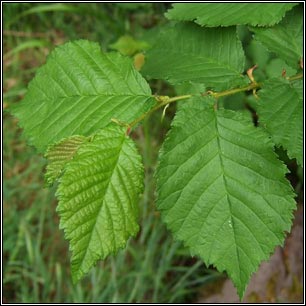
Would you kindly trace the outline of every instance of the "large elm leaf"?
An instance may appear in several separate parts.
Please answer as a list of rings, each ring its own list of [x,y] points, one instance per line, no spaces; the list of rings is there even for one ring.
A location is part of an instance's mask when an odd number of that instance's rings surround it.
[[[259,121],[263,126],[270,133],[275,144],[283,146],[287,151],[290,158],[296,158],[298,164],[303,165],[303,87],[302,80],[291,84],[287,80],[283,79],[272,79],[264,83],[263,89],[259,91],[259,104],[257,110],[259,117]]]
[[[99,129],[109,124],[112,117],[127,122],[131,121],[150,108],[154,101],[151,95],[151,91],[147,83],[135,69],[130,59],[117,53],[102,53],[99,44],[83,40],[69,42],[57,48],[48,56],[47,63],[37,71],[35,78],[31,81],[25,98],[12,109],[13,114],[18,118],[31,144],[35,145],[39,151],[44,151],[47,146],[72,135],[82,135],[87,136]]]
[[[59,181],[60,183],[56,194],[59,200],[57,210],[60,216],[60,228],[65,230],[65,236],[70,242],[70,249],[72,252],[71,267],[74,283],[85,275],[98,259],[104,259],[109,253],[115,253],[126,245],[128,238],[136,234],[139,228],[137,221],[139,196],[143,188],[143,169],[140,156],[132,140],[125,134],[125,128],[110,125],[97,133],[90,142],[86,142],[80,147],[72,160],[66,164],[63,174]]]
[[[260,28],[254,27],[250,28],[255,34],[255,39],[259,40],[263,45],[267,47],[269,51],[273,52],[289,64],[293,68],[299,68],[299,62],[302,57],[303,53],[303,9],[299,6],[288,12],[283,20],[278,24],[273,27],[269,28]]]
[[[183,241],[186,246],[190,248],[192,254],[200,256],[207,265],[213,264],[219,271],[226,271],[236,287],[241,299],[252,273],[256,271],[261,262],[268,259],[276,246],[284,244],[285,231],[290,231],[295,206],[294,195],[290,184],[285,177],[287,170],[284,164],[278,160],[273,150],[273,144],[263,129],[254,127],[248,118],[239,113],[222,109],[215,111],[212,106],[208,107],[209,98],[200,98],[197,105],[183,105],[175,118],[171,129],[163,146],[156,175],[157,179],[157,207],[164,221],[177,239]]]
[[[245,59],[241,43],[237,37],[236,31],[236,27],[210,29],[204,28],[192,23],[185,23],[170,27],[161,34],[156,43],[147,53],[144,67],[142,69],[142,73],[152,78],[163,79],[175,84],[187,82],[204,83],[206,87],[210,87],[220,90],[240,85],[244,80],[241,74],[243,72]]]
[[[166,12],[166,17],[172,20],[185,21],[193,21],[203,26],[213,27],[222,26],[241,25],[243,24],[265,26],[269,26],[273,25],[281,20],[287,11],[297,4],[273,3],[266,3],[262,4],[256,3],[221,3],[217,4],[209,3],[203,3],[199,4],[193,3],[183,4],[179,3],[172,6],[174,7]]]

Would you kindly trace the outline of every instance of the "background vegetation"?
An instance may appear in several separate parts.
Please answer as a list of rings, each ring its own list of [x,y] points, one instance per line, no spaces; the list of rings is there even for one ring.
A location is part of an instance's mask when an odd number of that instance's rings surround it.
[[[196,301],[199,290],[211,290],[224,276],[212,269],[206,268],[202,262],[190,256],[180,243],[174,242],[162,223],[154,205],[154,195],[155,185],[153,174],[156,164],[157,154],[174,113],[175,106],[171,105],[167,111],[166,117],[161,122],[161,112],[157,112],[147,119],[134,135],[142,154],[146,172],[145,191],[140,204],[141,212],[140,216],[141,230],[136,239],[131,239],[126,249],[98,264],[84,280],[73,287],[70,273],[68,244],[58,226],[59,221],[55,212],[56,202],[53,189],[42,189],[45,160],[35,152],[33,147],[28,146],[16,120],[5,111],[3,127],[4,131],[3,154],[4,161],[3,186],[4,201],[3,206],[4,219],[3,250],[4,254],[3,290],[5,303],[64,302],[187,302]],[[48,54],[55,46],[70,40],[83,38],[99,42],[104,50],[118,49],[127,55],[133,56],[141,49],[148,48],[166,21],[162,15],[170,4],[130,4],[60,4],[4,3],[3,7],[4,25],[4,92],[3,107],[6,111],[12,103],[18,103],[24,96],[28,82],[32,79],[37,68],[44,63]],[[267,75],[281,73],[284,63],[279,63],[258,43],[249,44],[251,35],[246,28],[240,27],[239,34],[243,39],[248,60],[247,68],[258,62],[259,68],[253,74],[259,80]],[[279,152],[291,170],[290,178],[301,199],[302,183],[302,170],[280,150]],[[152,92],[162,95],[174,95],[174,89],[166,83],[159,81],[151,81]],[[241,97],[241,104],[234,103],[231,97],[223,101],[224,105],[230,108],[245,107],[245,103],[252,110],[252,97]],[[126,49],[126,34],[132,36],[137,42],[129,43]],[[118,42],[123,35],[125,39]]]

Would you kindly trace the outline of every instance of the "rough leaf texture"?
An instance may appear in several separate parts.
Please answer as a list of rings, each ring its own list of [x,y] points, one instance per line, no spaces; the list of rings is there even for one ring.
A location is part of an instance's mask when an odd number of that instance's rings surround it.
[[[49,147],[44,157],[48,160],[48,164],[46,168],[45,180],[47,185],[51,186],[61,174],[63,169],[67,162],[71,160],[76,152],[83,143],[89,140],[87,137],[76,135],[71,137],[64,139],[57,143]]]
[[[289,158],[295,158],[300,165],[303,165],[303,90],[302,81],[299,82],[301,86],[295,86],[284,79],[273,79],[265,82],[264,87],[259,93],[260,99],[257,111],[259,116],[259,121],[268,131],[271,135],[275,144],[283,146],[287,150]]]
[[[303,8],[299,6],[288,12],[282,22],[275,26],[271,28],[250,28],[255,34],[255,39],[259,40],[265,46],[271,51],[275,53],[292,67],[295,68],[299,67],[299,62],[302,57],[303,53]]]
[[[108,254],[117,252],[119,248],[123,248],[126,244],[127,239],[138,232],[138,226],[137,221],[139,196],[143,188],[143,169],[139,155],[132,140],[125,136],[125,130],[118,126],[109,126],[99,132],[94,137],[92,141],[81,146],[72,160],[66,165],[64,174],[60,179],[60,183],[57,193],[59,201],[57,210],[60,216],[60,228],[64,229],[66,238],[70,241],[70,249],[72,252],[71,267],[74,283],[85,275],[98,259],[104,259]]]
[[[152,78],[163,79],[175,84],[186,82],[204,83],[206,87],[212,87],[216,89],[224,89],[240,85],[244,80],[241,74],[244,68],[244,53],[240,42],[237,37],[235,27],[214,29],[210,29],[202,28],[192,23],[186,23],[184,24],[178,24],[174,27],[170,27],[161,34],[154,47],[147,52],[146,57],[145,64],[142,70],[143,74],[147,75]]]
[[[291,186],[285,178],[286,168],[277,158],[273,150],[273,145],[264,131],[254,126],[238,113],[225,110],[214,111],[213,107],[202,106],[210,100],[201,98],[197,104],[182,106],[174,120],[173,125],[163,146],[157,171],[157,187],[158,195],[157,206],[161,213],[163,219],[176,238],[182,241],[190,248],[192,253],[201,257],[207,265],[213,264],[220,271],[226,270],[236,287],[241,298],[251,275],[262,261],[266,260],[277,245],[282,245],[284,240],[284,231],[289,231],[291,226],[292,212],[295,207],[294,195]]]
[[[102,53],[98,44],[83,40],[79,41],[70,42],[56,48],[49,56],[46,64],[38,70],[35,78],[30,82],[27,94],[23,101],[15,106],[13,113],[19,120],[31,144],[35,145],[39,151],[45,150],[48,145],[67,137],[74,135],[89,135],[102,127],[108,125],[113,117],[129,123],[154,104],[148,84],[134,68],[131,60],[117,53]]]
[[[290,9],[297,4],[273,3],[260,4],[252,3],[212,4],[212,3],[207,4],[203,3],[199,4],[191,3],[187,4],[174,4],[172,9],[169,10],[166,14],[167,17],[172,20],[185,21],[193,21],[203,26],[213,27],[222,26],[240,25],[245,24],[257,26],[271,26],[280,21],[285,14],[286,11]]]

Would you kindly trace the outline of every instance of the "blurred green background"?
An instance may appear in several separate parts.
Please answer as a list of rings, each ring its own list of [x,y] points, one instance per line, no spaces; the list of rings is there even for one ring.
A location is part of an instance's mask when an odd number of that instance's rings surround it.
[[[81,303],[140,302],[179,303],[196,302],[199,295],[206,291],[215,292],[225,277],[213,269],[209,269],[199,260],[190,256],[189,252],[179,243],[173,241],[172,237],[161,222],[159,214],[155,211],[154,200],[155,182],[153,176],[158,152],[174,114],[175,108],[173,104],[168,108],[166,117],[161,121],[161,111],[146,119],[133,135],[142,154],[145,167],[145,190],[140,204],[140,221],[141,229],[136,239],[130,239],[126,249],[98,264],[85,279],[73,286],[70,273],[68,242],[64,240],[63,232],[58,229],[59,221],[55,209],[57,204],[54,194],[55,189],[43,189],[45,161],[43,157],[37,154],[33,147],[28,146],[16,119],[11,116],[7,111],[12,103],[18,103],[24,96],[28,83],[33,77],[37,68],[46,61],[46,57],[55,46],[70,40],[81,38],[99,42],[104,51],[118,50],[125,55],[134,57],[139,51],[149,48],[162,26],[167,22],[162,14],[171,6],[167,3],[121,3],[61,4],[3,3],[3,30],[4,47],[3,68],[4,74],[3,87],[4,131],[3,148],[4,170],[3,192],[4,196],[3,211],[4,215],[3,252],[3,303],[46,303],[51,302]],[[245,47],[247,59],[246,68],[258,63],[260,68],[254,71],[254,76],[258,80],[280,74],[285,66],[288,75],[294,74],[287,65],[277,59],[259,44],[251,40],[251,33],[244,27],[240,27],[238,33]],[[302,169],[298,168],[295,162],[289,160],[283,151],[279,149],[279,154],[291,170],[290,178],[301,200],[302,194]],[[256,107],[252,96],[242,95],[233,100],[232,96],[219,102],[226,107],[235,109],[239,108],[249,111]],[[164,82],[158,81],[150,81],[152,92],[162,95],[175,95],[175,89]]]

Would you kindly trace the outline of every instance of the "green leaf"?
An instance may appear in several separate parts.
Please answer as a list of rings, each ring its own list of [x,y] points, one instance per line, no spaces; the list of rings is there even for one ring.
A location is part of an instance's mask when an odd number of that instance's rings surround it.
[[[45,177],[46,185],[51,186],[55,181],[61,174],[64,167],[69,160],[71,160],[76,152],[83,143],[89,140],[88,138],[83,136],[76,135],[71,137],[66,138],[55,144],[50,146],[46,152],[44,157],[48,160],[48,164],[46,168],[46,172]]]
[[[201,94],[205,93],[206,89],[204,85],[199,83],[188,82],[184,82],[175,86],[175,91],[177,94],[178,95],[184,95],[185,93],[189,93],[194,95],[201,96]],[[184,105],[186,101],[178,101],[177,104],[184,103]],[[188,101],[190,101],[189,99]]]
[[[281,145],[285,149],[286,149],[290,158],[296,158],[299,165],[303,165],[303,89],[302,80],[294,83],[300,83],[300,87],[296,87],[284,79],[272,79],[264,83],[263,89],[259,91],[259,104],[257,111],[259,117],[259,121],[267,130],[271,134],[272,138],[276,145]]]
[[[287,13],[285,17],[282,22],[275,26],[271,28],[251,28],[249,29],[255,33],[255,39],[259,40],[264,45],[272,52],[276,54],[294,68],[299,68],[299,62],[302,57],[303,53],[303,9],[299,6]]]
[[[152,78],[159,79],[163,79],[175,84],[186,82],[204,83],[206,87],[212,87],[219,90],[239,85],[244,81],[242,74],[245,60],[241,43],[237,37],[236,31],[235,27],[212,29],[203,28],[191,23],[185,24],[179,24],[164,31],[157,41],[156,45],[151,48],[147,53],[145,63],[142,72]]]
[[[294,194],[290,184],[285,177],[287,170],[284,164],[278,160],[273,150],[273,144],[261,128],[256,128],[240,113],[222,109],[215,111],[211,105],[214,101],[207,98],[199,98],[197,106],[185,105],[177,114],[161,152],[157,173],[157,206],[164,221],[177,239],[183,241],[193,254],[201,257],[207,265],[213,264],[220,271],[226,271],[236,287],[241,299],[252,273],[256,271],[262,261],[267,260],[277,245],[282,245],[284,241],[284,231],[289,231],[291,226],[292,213],[295,208]]]
[[[39,151],[44,151],[49,145],[71,135],[82,135],[87,136],[110,123],[111,118],[115,118],[125,122],[130,122],[149,109],[154,103],[149,86],[133,66],[131,59],[124,57],[118,53],[102,53],[98,44],[83,40],[67,43],[55,49],[49,56],[46,64],[38,70],[35,78],[30,82],[28,91],[23,101],[15,106],[12,111],[15,116],[19,118],[20,126],[24,128],[26,134],[31,144],[35,145]]]
[[[281,77],[284,71],[286,72],[286,76],[292,76],[296,74],[297,72],[297,70],[287,65],[284,61],[279,58],[273,58],[275,59],[271,59],[267,65],[265,70],[268,77],[269,78],[274,78]]]
[[[57,195],[59,202],[57,210],[60,216],[60,228],[65,230],[65,236],[70,242],[70,249],[72,253],[71,266],[73,281],[75,282],[82,278],[99,259],[103,259],[111,253],[115,253],[126,245],[128,238],[135,235],[139,228],[137,221],[139,196],[143,189],[143,169],[140,156],[135,147],[134,142],[125,135],[125,129],[121,127],[112,125],[103,129],[96,134],[92,141],[81,146],[71,161],[66,165],[64,174],[60,179]]]
[[[129,56],[135,55],[134,54],[139,51],[149,49],[149,45],[147,42],[143,41],[138,41],[136,40],[132,37],[128,35],[124,35],[119,38],[115,43],[109,46],[111,49],[118,50],[121,54]]]
[[[271,53],[267,51],[266,47],[262,45],[259,41],[253,40],[251,40],[249,44],[246,46],[245,51],[246,55],[249,60],[249,67],[252,67],[252,65],[257,64],[259,69],[260,68],[265,68],[269,59],[270,59],[271,55]]]
[[[166,13],[166,17],[172,20],[185,21],[193,21],[203,26],[213,27],[222,26],[241,25],[243,24],[265,26],[269,26],[273,25],[281,20],[285,14],[285,12],[291,9],[297,4],[266,3],[262,4],[251,3],[215,4],[207,4],[203,3],[199,4],[191,3],[187,4],[174,4],[172,9],[171,9]]]

